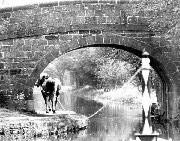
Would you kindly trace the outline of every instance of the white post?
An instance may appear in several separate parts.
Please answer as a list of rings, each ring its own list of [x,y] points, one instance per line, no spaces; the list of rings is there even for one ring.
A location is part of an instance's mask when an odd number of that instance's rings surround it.
[[[145,115],[145,122],[143,130],[143,133],[146,134],[152,133],[152,131],[149,125],[148,120],[148,115],[151,103],[151,100],[150,95],[148,91],[148,85],[147,87],[149,75],[150,69],[151,68],[150,65],[149,53],[145,51],[144,51],[142,55],[142,74],[145,84],[145,86],[142,98],[142,104]]]

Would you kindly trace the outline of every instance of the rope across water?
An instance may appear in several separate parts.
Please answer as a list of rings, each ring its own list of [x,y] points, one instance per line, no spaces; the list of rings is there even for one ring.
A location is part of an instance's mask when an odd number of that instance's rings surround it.
[[[90,116],[89,117],[81,118],[76,118],[72,116],[72,115],[68,113],[68,115],[71,119],[78,120],[83,120],[81,119],[88,120],[90,118],[91,118],[97,114],[102,110],[103,110],[106,105],[103,105],[100,109]],[[60,101],[58,101],[63,110],[66,111],[66,110]]]
[[[81,119],[87,120],[93,117],[101,111],[107,106],[107,105],[108,104],[104,105],[98,110],[93,114],[91,116],[84,118],[77,118],[73,117],[69,112],[68,115],[71,119],[78,120],[83,120]],[[127,85],[128,84],[135,78],[135,76],[144,68],[140,67],[130,79],[125,83],[124,84],[122,87],[123,88],[125,88]],[[58,102],[63,110],[66,111],[66,110],[60,101],[58,101]]]

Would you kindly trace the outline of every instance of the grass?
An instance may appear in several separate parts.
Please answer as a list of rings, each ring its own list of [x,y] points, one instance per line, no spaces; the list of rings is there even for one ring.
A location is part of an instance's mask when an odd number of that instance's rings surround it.
[[[102,89],[98,90],[91,87],[86,86],[74,91],[74,94],[77,94],[78,96],[85,97],[87,99],[95,100],[95,101],[103,103],[115,102],[122,104],[133,105],[140,106],[141,104],[141,98],[142,94],[141,93],[137,88],[132,85],[129,85],[124,88],[120,88],[112,90],[108,92],[104,92],[104,90]]]
[[[138,88],[133,86],[133,85],[129,85],[123,88],[119,88],[112,90],[108,92],[104,92],[103,94],[99,95],[96,96],[96,99],[98,99],[102,101],[104,100],[108,101],[106,100],[117,102],[122,104],[135,105],[141,105],[141,100],[142,102],[141,96],[142,96],[141,92],[137,89]]]

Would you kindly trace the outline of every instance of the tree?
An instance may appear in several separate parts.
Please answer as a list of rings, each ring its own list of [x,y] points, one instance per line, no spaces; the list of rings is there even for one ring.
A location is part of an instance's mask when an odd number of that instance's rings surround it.
[[[126,62],[123,62],[119,60],[110,60],[106,61],[103,65],[99,65],[97,68],[96,74],[100,80],[104,81],[104,83],[109,85],[114,86],[114,88],[117,88],[118,84],[120,87],[124,83],[129,79],[131,75],[130,72],[133,68],[132,65]]]
[[[59,75],[62,81],[62,79],[65,71],[68,70],[74,73],[78,81],[80,86],[87,85],[87,84],[98,87],[109,87],[116,88],[123,85],[126,81],[127,82],[140,66],[141,62],[140,58],[128,52],[118,49],[108,47],[104,48],[98,47],[94,48],[93,47],[89,48],[86,48],[67,53],[67,54],[60,57],[50,64],[54,67],[47,69],[46,68],[46,72],[49,72],[53,75]],[[133,84],[137,86],[141,85],[141,83],[138,79],[138,77],[137,77],[133,80]]]

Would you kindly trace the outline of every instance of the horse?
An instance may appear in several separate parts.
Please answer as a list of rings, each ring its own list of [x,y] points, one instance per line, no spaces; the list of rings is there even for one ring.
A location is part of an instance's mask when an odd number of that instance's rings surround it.
[[[36,81],[35,86],[39,87],[40,85],[41,89],[41,92],[43,97],[45,101],[46,109],[46,113],[49,113],[48,106],[48,101],[52,103],[52,107],[51,108],[53,113],[55,113],[56,109],[57,99],[60,94],[61,87],[61,83],[59,79],[57,78],[53,78],[48,75],[49,74],[43,73],[39,76],[41,77]]]

